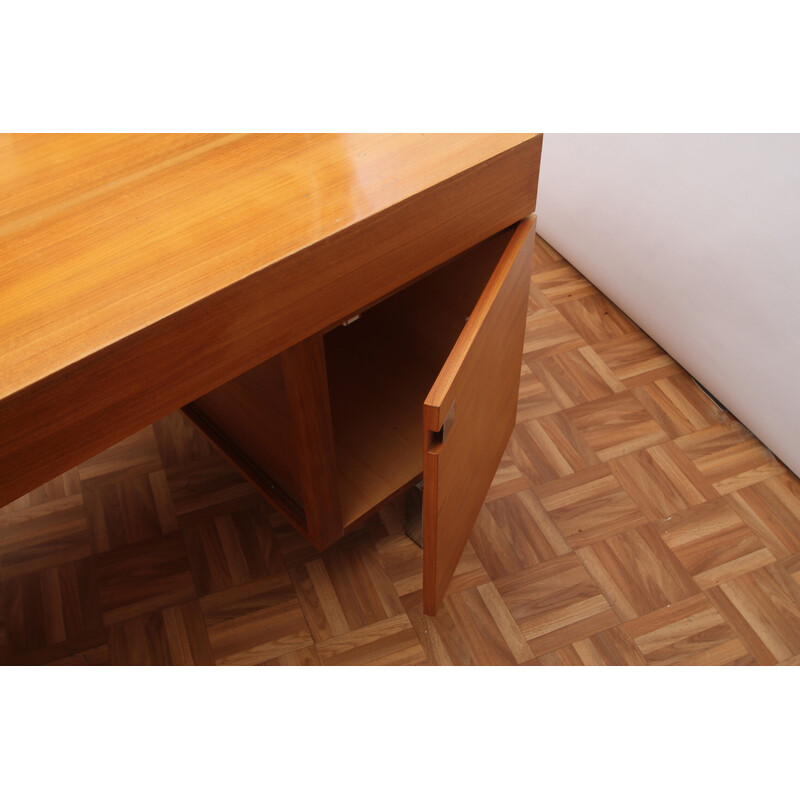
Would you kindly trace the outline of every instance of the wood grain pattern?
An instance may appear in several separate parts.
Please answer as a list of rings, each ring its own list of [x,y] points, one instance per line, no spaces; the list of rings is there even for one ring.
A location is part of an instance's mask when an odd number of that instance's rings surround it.
[[[182,415],[174,414],[40,486],[0,510],[0,662],[10,664],[256,664],[272,666],[370,665],[800,665],[800,479],[770,459],[734,417],[718,408],[679,367],[660,362],[648,380],[636,381],[636,353],[627,378],[612,346],[613,373],[622,385],[609,396],[563,408],[536,377],[539,356],[525,354],[517,424],[436,617],[423,614],[423,552],[403,531],[400,504],[390,504],[320,554],[235,471]],[[630,331],[588,344],[561,315],[577,346],[540,354],[547,362],[578,352],[597,370],[598,347],[629,342]],[[570,300],[566,291],[544,308],[558,312],[580,300],[582,332],[602,330],[585,316],[609,307],[589,293]],[[548,273],[561,257],[539,239],[534,254],[534,272]],[[636,442],[639,423],[660,428],[666,437],[657,443]],[[568,269],[560,273],[583,292],[585,288]],[[631,413],[634,424],[626,434],[623,419]]]
[[[290,424],[294,441],[303,508],[305,515],[305,535],[317,549],[324,549],[340,538],[344,532],[336,464],[336,459],[323,338],[320,333],[298,343],[281,354],[289,414],[286,422]]]
[[[284,369],[284,358],[282,353],[197,399],[183,410],[203,428],[224,432],[225,444],[232,451],[239,453],[277,483],[288,499],[299,506],[302,502],[301,472],[297,457],[296,437],[291,424],[291,412]]]
[[[423,510],[424,551],[424,608],[426,613],[435,614],[444,595],[514,427],[524,331],[526,301],[530,279],[530,263],[534,242],[535,218],[529,217],[518,225],[510,242],[425,401],[423,411],[424,435],[424,487]],[[456,414],[452,432],[445,430],[447,416]],[[435,432],[444,430],[441,441],[434,443]]]
[[[3,205],[1,218],[0,369],[0,503],[5,503],[311,335],[363,308],[461,251],[530,213],[535,205],[541,137],[525,135],[375,134],[265,134],[197,137],[78,136],[44,137],[5,134],[0,141],[0,197],[17,199]]]

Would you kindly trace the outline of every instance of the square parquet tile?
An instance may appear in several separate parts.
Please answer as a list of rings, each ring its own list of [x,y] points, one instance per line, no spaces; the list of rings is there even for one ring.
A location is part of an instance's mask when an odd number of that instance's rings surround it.
[[[259,504],[227,514],[208,518],[200,522],[183,527],[182,535],[191,571],[198,596],[204,596],[273,574],[284,569],[283,561],[277,547],[265,508]]]
[[[78,494],[59,498],[17,510],[7,508],[0,511],[0,580],[6,580],[89,556],[92,552],[90,535],[88,531],[82,495]]]
[[[604,342],[600,342],[594,345],[594,350],[620,380],[629,388],[646,384],[670,376],[682,374],[682,368],[652,340],[641,332],[633,332]]]
[[[641,404],[631,392],[626,392],[579,406],[565,411],[566,416],[570,419],[587,443],[602,461],[606,462],[614,458],[667,441],[669,437],[652,416]]]
[[[233,665],[258,664],[313,644],[313,639],[288,574],[282,573],[202,598],[200,604],[211,648],[218,664]]]
[[[659,524],[663,540],[686,568],[700,588],[705,589],[774,562],[775,558],[762,541],[723,498],[718,499],[677,514]]]
[[[688,374],[677,374],[632,388],[633,394],[652,415],[669,436],[675,438],[695,432],[719,423],[726,416],[708,395],[704,393]]]
[[[535,657],[618,625],[620,620],[575,553],[569,553],[555,559],[495,581],[499,593],[527,641]]]
[[[797,584],[787,585],[785,575],[775,566],[748,572],[710,590],[708,594],[714,604],[760,664],[774,664],[792,658],[800,653],[800,609],[798,605]]]
[[[557,413],[516,425],[506,449],[506,455],[527,480],[530,486],[542,484],[601,463],[599,459],[585,442],[565,414]]]
[[[152,612],[123,622],[112,627],[109,634],[108,650],[110,664],[149,665],[211,665],[215,664],[198,601],[191,601],[186,603]]]
[[[607,465],[600,465],[538,487],[534,490],[550,516],[573,547],[580,547],[646,523],[647,519],[636,503],[620,484]]]
[[[616,305],[598,291],[575,299],[564,302],[558,304],[559,310],[576,331],[590,344],[612,340],[626,334],[637,332],[638,328]]]
[[[23,651],[15,652],[9,650],[2,658],[2,664],[25,666],[61,665],[66,666],[106,666],[110,664],[107,640],[107,631],[102,629],[82,634],[76,637],[34,650],[27,649]]]
[[[563,410],[611,395],[616,392],[625,391],[625,387],[614,375],[590,347],[579,347],[559,354],[529,362],[528,366]]]
[[[534,271],[532,281],[552,303],[557,304],[583,297],[599,294],[597,289],[588,281],[571,265],[564,261],[553,263],[548,269]]]
[[[177,537],[164,537],[102,553],[96,560],[97,585],[104,624],[109,626],[146,613],[195,599],[195,589],[183,541]]]
[[[470,538],[470,542],[489,575],[494,579],[519,571],[570,552],[570,547],[561,532],[547,513],[533,490],[525,490],[518,493],[487,502],[480,512]]]
[[[611,461],[609,466],[618,481],[635,500],[650,521],[660,520],[718,497],[717,492],[679,448],[672,441],[657,446],[625,455]]]
[[[3,581],[0,586],[5,617],[5,634],[12,651],[22,653],[43,648],[102,631],[102,618],[94,565],[92,558],[83,558]]]
[[[686,454],[720,494],[727,494],[775,476],[785,474],[786,470],[765,447],[740,425],[721,423],[677,439],[676,444]]]
[[[699,594],[624,624],[623,629],[633,640],[650,665],[702,665],[753,664],[753,658],[743,643],[706,596]]]
[[[82,484],[94,485],[103,483],[125,481],[136,476],[147,475],[162,468],[162,464],[153,428],[148,427],[125,439],[79,465],[78,472]]]
[[[634,530],[627,531],[577,550],[578,556],[619,617],[626,621],[642,616],[698,593],[698,586],[680,562],[664,543],[652,527],[648,526]]]
[[[178,528],[163,470],[147,474],[135,475],[126,480],[97,483],[87,483],[83,493],[87,522],[92,542],[92,550],[97,553],[174,532]]]
[[[560,313],[556,308],[545,308],[540,310],[528,312],[524,343],[524,353],[523,358],[526,363],[531,364],[534,359],[562,352],[587,345],[586,343]]]
[[[800,552],[800,482],[787,472],[777,476],[728,494],[727,499],[737,513],[757,534],[776,557],[781,557]]]

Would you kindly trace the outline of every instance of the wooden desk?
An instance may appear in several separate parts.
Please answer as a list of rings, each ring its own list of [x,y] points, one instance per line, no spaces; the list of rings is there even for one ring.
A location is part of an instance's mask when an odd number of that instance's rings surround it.
[[[542,136],[515,134],[328,134],[4,135],[0,135],[0,506],[174,410],[190,404],[281,353],[307,342],[531,213],[535,207]]]

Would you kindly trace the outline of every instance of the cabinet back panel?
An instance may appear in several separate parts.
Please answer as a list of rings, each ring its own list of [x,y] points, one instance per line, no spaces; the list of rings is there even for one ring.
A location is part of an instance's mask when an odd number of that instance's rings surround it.
[[[324,337],[342,511],[345,527],[351,527],[400,490],[419,479],[422,472],[422,404],[511,237],[511,230],[505,230],[444,264],[441,268],[363,313],[359,320],[333,330]]]

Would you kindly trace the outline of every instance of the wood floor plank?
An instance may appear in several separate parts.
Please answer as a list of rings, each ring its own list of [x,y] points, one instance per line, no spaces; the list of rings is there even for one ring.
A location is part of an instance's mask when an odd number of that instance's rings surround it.
[[[629,635],[621,627],[606,630],[585,639],[579,640],[566,646],[540,656],[539,661],[546,666],[646,666],[647,662]]]
[[[193,525],[186,525],[181,532],[198,597],[217,592],[282,571],[284,567],[267,515],[262,506],[253,506],[228,514],[210,517]]]
[[[110,664],[107,642],[107,629],[101,629],[34,650],[26,650],[22,652],[7,651],[2,663],[10,665],[25,666],[106,666]]]
[[[162,527],[162,515],[169,512],[158,508],[151,481],[152,472],[133,476],[123,481],[87,483],[83,495],[87,520],[93,551],[97,553],[156,537],[166,533]],[[168,519],[168,527],[174,529],[172,522],[175,518],[173,513]]]
[[[153,428],[160,457],[164,468],[180,466],[197,461],[204,461],[218,455],[210,441],[198,429],[182,412],[176,411],[153,424]]]
[[[250,506],[263,503],[260,494],[241,474],[224,459],[217,455],[213,455],[205,460],[169,468],[166,474],[177,520],[181,526],[204,520],[210,515],[217,516],[237,511]]]
[[[305,647],[265,661],[259,664],[265,666],[288,666],[292,667],[303,666],[320,666],[321,662],[317,651],[315,647]]]
[[[513,431],[506,450],[506,455],[525,478],[530,486],[536,486],[602,463],[576,430],[569,419],[560,413],[527,422],[519,423]]]

